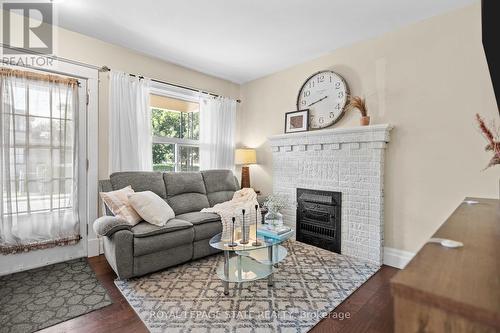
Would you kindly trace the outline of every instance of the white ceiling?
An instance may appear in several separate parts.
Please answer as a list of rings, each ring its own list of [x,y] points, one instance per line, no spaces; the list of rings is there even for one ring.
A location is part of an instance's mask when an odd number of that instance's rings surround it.
[[[58,7],[58,24],[62,27],[193,69],[238,83],[243,83],[317,57],[341,47],[468,4],[474,0],[245,0],[166,0],[162,1],[146,0],[55,0]]]

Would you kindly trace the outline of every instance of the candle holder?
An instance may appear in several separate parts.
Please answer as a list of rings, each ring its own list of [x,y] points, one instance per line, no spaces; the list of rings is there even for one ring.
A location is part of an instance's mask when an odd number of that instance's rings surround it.
[[[240,242],[240,244],[244,244],[243,245],[250,243],[249,242],[246,232],[245,219],[245,209],[242,209],[242,238]]]
[[[258,231],[258,205],[255,205],[255,241],[251,244],[254,246],[259,246],[263,244],[258,240],[257,229]]]
[[[232,221],[231,238],[231,242],[226,245],[229,247],[236,247],[237,245],[237,244],[234,240],[234,233],[235,217],[232,217]]]

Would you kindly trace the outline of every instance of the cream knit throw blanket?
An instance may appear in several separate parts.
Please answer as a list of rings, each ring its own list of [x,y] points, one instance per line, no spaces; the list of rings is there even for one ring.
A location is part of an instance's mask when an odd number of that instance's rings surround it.
[[[216,213],[221,216],[223,228],[221,240],[231,240],[231,235],[232,217],[236,217],[235,228],[235,240],[238,239],[237,235],[239,230],[241,230],[242,222],[242,209],[245,209],[245,225],[248,236],[249,225],[255,224],[256,214],[255,205],[258,205],[257,195],[253,189],[249,188],[243,188],[243,189],[236,191],[233,196],[232,200],[217,204],[210,208],[205,208],[200,212],[209,212]],[[261,223],[261,215],[260,208],[257,208],[257,214],[258,222]]]

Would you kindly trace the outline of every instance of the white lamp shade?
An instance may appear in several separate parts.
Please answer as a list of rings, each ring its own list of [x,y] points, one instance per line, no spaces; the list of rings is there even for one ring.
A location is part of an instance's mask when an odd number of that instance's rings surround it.
[[[245,148],[239,148],[241,149],[236,149],[235,156],[235,164],[242,165],[256,164],[257,162],[256,157],[256,153],[255,149]]]

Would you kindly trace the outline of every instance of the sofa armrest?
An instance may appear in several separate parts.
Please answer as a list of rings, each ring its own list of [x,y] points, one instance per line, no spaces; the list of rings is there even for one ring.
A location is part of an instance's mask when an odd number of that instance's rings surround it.
[[[127,279],[134,276],[134,261],[133,250],[134,238],[133,233],[129,230],[118,230],[109,237],[104,237],[103,239],[104,253],[108,262],[117,275],[119,279]]]
[[[93,228],[96,234],[100,236],[105,236],[109,237],[119,230],[131,230],[132,226],[123,219],[113,216],[103,216],[94,221]]]

